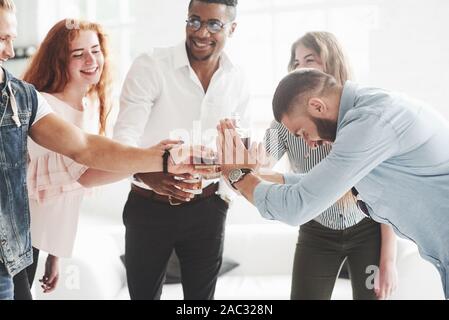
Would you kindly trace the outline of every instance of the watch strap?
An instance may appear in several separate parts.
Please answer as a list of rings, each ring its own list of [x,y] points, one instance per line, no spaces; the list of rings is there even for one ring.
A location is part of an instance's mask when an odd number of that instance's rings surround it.
[[[169,173],[168,170],[168,161],[171,154],[170,155],[170,150],[168,149],[166,149],[162,157],[163,157],[163,172],[164,174],[168,174]]]

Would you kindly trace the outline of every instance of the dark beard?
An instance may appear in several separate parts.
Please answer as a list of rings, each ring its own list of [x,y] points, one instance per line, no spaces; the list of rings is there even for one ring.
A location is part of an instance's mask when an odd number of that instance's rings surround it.
[[[316,118],[312,116],[310,116],[310,118],[314,123],[316,125],[319,137],[323,140],[334,142],[336,138],[337,127],[337,123],[333,121],[325,119]]]

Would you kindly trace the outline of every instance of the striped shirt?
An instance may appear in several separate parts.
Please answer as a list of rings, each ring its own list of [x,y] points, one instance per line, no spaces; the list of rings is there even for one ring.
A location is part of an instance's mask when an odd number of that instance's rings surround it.
[[[281,159],[283,155],[287,152],[292,169],[295,173],[302,174],[309,172],[312,168],[324,159],[328,155],[331,150],[331,145],[324,145],[320,146],[315,149],[311,149],[302,138],[299,138],[289,132],[285,126],[275,121],[274,120],[270,127],[266,132],[264,140],[267,153],[277,160]],[[349,198],[345,197],[326,210],[314,220],[324,226],[334,230],[343,230],[357,224],[366,217],[358,208],[356,202]]]

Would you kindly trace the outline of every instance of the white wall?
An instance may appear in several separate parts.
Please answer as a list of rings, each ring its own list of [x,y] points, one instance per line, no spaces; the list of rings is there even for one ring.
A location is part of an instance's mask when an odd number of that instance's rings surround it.
[[[382,1],[379,29],[373,33],[370,56],[371,70],[369,82],[384,87],[394,90],[400,90],[432,104],[449,119],[449,103],[447,99],[447,90],[449,83],[449,37],[447,33],[449,29],[449,20],[447,16],[449,12],[449,1],[443,0],[395,0],[395,1]]]
[[[358,61],[356,52],[348,52],[356,67],[356,75],[362,73],[361,68],[370,70],[357,78],[362,82],[405,92],[434,105],[449,118],[449,113],[445,97],[446,85],[449,81],[449,38],[447,34],[449,23],[447,16],[449,9],[449,1],[445,0],[326,0],[314,2],[302,0],[275,0],[269,1],[245,0],[245,4],[240,4],[239,23],[235,41],[230,41],[229,48],[243,64],[250,65],[253,58],[266,53],[253,51],[253,47],[238,37],[240,31],[246,35],[252,30],[255,34],[264,27],[260,25],[245,25],[246,20],[254,16],[254,7],[269,12],[272,4],[303,4],[303,8],[322,9],[368,5],[378,6],[377,26],[371,30],[368,48],[368,67]],[[184,39],[184,22],[186,18],[188,0],[129,0],[132,20],[129,52],[131,59],[152,47],[172,45]],[[38,43],[50,26],[62,17],[58,13],[65,7],[70,12],[68,5],[71,1],[57,0],[15,0],[18,8],[19,29],[18,46]],[[328,30],[339,35],[348,49],[354,47],[353,42],[363,42],[367,39],[348,40],[351,33],[357,33],[356,26],[350,30],[340,30],[337,25]],[[270,66],[260,66],[256,69],[251,69],[250,79],[266,78]],[[279,36],[290,41],[301,35],[302,31],[287,30]],[[277,68],[285,68],[287,54],[281,57],[275,57],[274,64],[278,64]],[[298,25],[303,22],[311,29],[318,28],[322,24],[315,21],[306,21],[302,18]],[[280,75],[279,71],[275,69],[276,76],[266,90],[271,94]],[[257,42],[270,41],[268,37],[256,36]],[[13,69],[19,73],[24,63],[13,65]],[[107,5],[107,0],[100,0]],[[118,66],[125,69],[129,66]],[[275,41],[282,43],[282,39]]]
[[[248,77],[254,81],[268,77],[272,78],[266,87],[266,98],[252,100],[258,109],[257,114],[264,114],[262,123],[270,121],[270,97],[287,63],[288,52],[279,56],[273,56],[261,51],[256,44],[266,42],[266,47],[271,48],[274,44],[288,47],[291,41],[301,36],[303,28],[318,29],[323,25],[329,26],[327,30],[338,34],[348,51],[350,59],[355,62],[357,79],[364,83],[402,91],[432,104],[449,119],[449,108],[446,97],[447,87],[449,83],[449,38],[447,34],[449,27],[449,0],[326,0],[318,1],[300,0],[241,0],[236,37],[229,42],[229,48],[237,59],[247,67],[259,60]],[[184,22],[186,18],[188,0],[129,0],[131,22],[130,26],[129,55],[132,58],[152,47],[172,45],[184,39]],[[348,14],[342,18],[353,23],[348,30],[339,24],[326,21],[319,21],[313,17],[305,18],[298,13],[295,29],[277,30],[278,37],[274,40],[264,33],[266,29],[262,23],[270,21],[269,14],[280,4],[293,7],[298,5],[305,10],[328,12],[335,9],[356,8],[365,5],[377,7],[376,17],[366,17],[373,20],[367,39],[358,37],[359,25],[365,22]],[[71,1],[61,0],[15,0],[18,7],[19,33],[17,45],[37,44],[47,29],[60,18],[64,8]],[[88,202],[88,207],[92,209],[96,208],[103,214],[113,214],[116,220],[120,219],[121,204],[112,206],[108,200],[113,198],[122,203],[126,198],[126,182],[121,184],[106,188],[105,196],[97,202]],[[248,221],[261,221],[256,212],[240,202],[238,213],[232,213],[232,220],[241,223]],[[14,63],[7,65],[19,74],[23,63]],[[124,71],[129,67],[126,62],[119,65]],[[265,18],[253,19],[258,14],[265,14]],[[109,0],[99,0],[106,4]],[[122,80],[123,72],[117,82]],[[259,112],[262,108],[266,112]]]
[[[133,32],[132,55],[135,56],[148,50],[148,48],[170,46],[183,40],[185,35],[185,21],[187,17],[187,10],[188,0],[131,0],[130,7],[130,14],[134,17],[135,25]]]
[[[37,8],[37,1],[18,0],[14,0],[17,7],[18,31],[18,37],[15,43],[17,47],[27,46],[31,44],[36,44],[38,40],[37,38],[36,27],[38,24],[38,20],[36,16]],[[12,72],[15,76],[20,76],[22,72],[26,66],[26,60],[16,60],[5,63],[5,65],[11,73]]]

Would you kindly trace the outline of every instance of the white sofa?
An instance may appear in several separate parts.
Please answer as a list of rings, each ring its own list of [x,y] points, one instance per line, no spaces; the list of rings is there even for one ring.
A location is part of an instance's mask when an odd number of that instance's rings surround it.
[[[289,299],[292,264],[297,235],[297,229],[277,224],[264,224],[260,225],[228,225],[226,232],[224,255],[240,264],[237,268],[219,278],[216,290],[216,299],[221,300],[233,299],[238,300],[266,300]],[[35,288],[36,299],[89,299],[114,299],[125,300],[129,298],[126,282],[125,270],[119,257],[123,252],[124,226],[96,227],[83,224],[80,229],[79,237],[73,258],[62,260],[60,285],[54,293],[47,295],[42,294],[39,288]],[[443,294],[438,273],[434,267],[419,257],[415,245],[405,240],[399,240],[398,255],[399,287],[392,299],[443,299]],[[351,299],[352,295],[349,280],[338,279],[332,299]],[[182,290],[179,284],[164,286],[162,299],[182,299]],[[44,259],[40,259],[38,276],[42,275]]]

